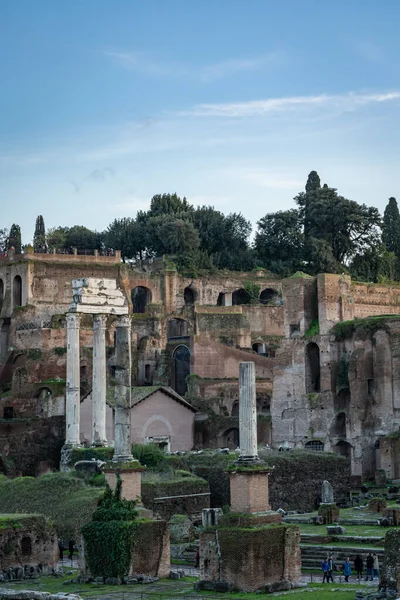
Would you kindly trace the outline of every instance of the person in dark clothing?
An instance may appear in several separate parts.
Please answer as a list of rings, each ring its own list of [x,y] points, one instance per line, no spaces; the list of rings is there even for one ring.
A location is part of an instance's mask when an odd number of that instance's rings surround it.
[[[363,575],[363,560],[361,556],[359,555],[357,555],[354,561],[354,567],[357,574],[357,579],[361,580]]]
[[[59,560],[63,561],[63,553],[64,549],[63,544],[61,539],[59,539],[58,542],[59,556]]]
[[[321,566],[323,573],[323,578],[322,583],[326,582],[329,583],[328,578],[328,573],[329,567],[328,560],[324,559]]]
[[[69,540],[68,545],[69,555],[68,557],[71,561],[73,557],[74,547],[75,543],[74,540]]]
[[[334,568],[333,557],[332,555],[329,555],[327,559],[328,565],[328,577],[327,581],[329,584],[329,580],[330,578],[333,584],[333,572]]]
[[[368,577],[370,577],[371,582],[373,579],[373,569],[374,559],[371,553],[369,553],[366,560],[366,579],[364,580],[368,581]]]

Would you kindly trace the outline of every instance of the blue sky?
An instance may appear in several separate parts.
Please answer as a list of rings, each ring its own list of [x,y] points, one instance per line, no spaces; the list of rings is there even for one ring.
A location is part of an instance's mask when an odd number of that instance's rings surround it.
[[[0,196],[1,200],[0,227],[20,223],[25,243],[32,238],[36,214],[43,214],[47,226],[82,224],[102,231],[114,217],[135,216],[137,209],[146,209],[153,194],[175,191],[195,204],[209,204],[226,213],[239,210],[254,223],[266,213],[293,207],[292,197],[303,188],[309,171],[316,168],[323,181],[337,188],[346,197],[384,209],[389,195],[400,196],[399,165],[400,154],[399,1],[358,0],[329,2],[306,0],[48,0],[0,0]]]

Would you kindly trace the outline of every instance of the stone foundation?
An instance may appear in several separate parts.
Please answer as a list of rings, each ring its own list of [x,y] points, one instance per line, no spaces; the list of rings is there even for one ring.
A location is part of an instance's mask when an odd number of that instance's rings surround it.
[[[381,569],[381,586],[395,591],[400,594],[400,531],[396,530],[390,530],[385,536],[385,552],[382,571]]]
[[[339,518],[339,509],[336,504],[321,503],[318,509],[318,515],[323,517],[323,523],[328,525],[334,523],[338,522]]]
[[[142,574],[155,577],[168,577],[170,572],[170,532],[168,523],[165,521],[148,520],[138,521],[138,528],[136,532],[136,539],[133,551],[133,560],[129,575]]]
[[[222,527],[217,529],[207,530],[200,534],[200,580],[210,582],[222,582],[243,592],[253,592],[271,584],[279,582],[290,582],[288,589],[301,578],[300,531],[297,526],[277,525],[266,525],[253,528]]]

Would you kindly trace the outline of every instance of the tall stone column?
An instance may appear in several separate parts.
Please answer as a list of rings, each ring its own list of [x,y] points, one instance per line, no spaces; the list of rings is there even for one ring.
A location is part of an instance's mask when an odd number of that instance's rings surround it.
[[[239,425],[240,447],[240,454],[239,461],[245,462],[259,460],[257,448],[257,425],[256,392],[255,367],[254,362],[240,362],[239,367]]]
[[[103,314],[94,315],[93,324],[93,365],[92,404],[92,446],[107,446],[106,427],[106,361],[105,338],[107,315]]]
[[[131,394],[131,321],[128,315],[120,316],[116,327],[116,352],[115,375],[116,384],[115,387],[115,416],[114,461],[129,461],[133,460],[131,452],[130,421]]]
[[[66,388],[66,439],[65,444],[71,446],[80,446],[80,346],[79,337],[80,315],[76,313],[68,313],[66,317],[67,327],[67,365]]]

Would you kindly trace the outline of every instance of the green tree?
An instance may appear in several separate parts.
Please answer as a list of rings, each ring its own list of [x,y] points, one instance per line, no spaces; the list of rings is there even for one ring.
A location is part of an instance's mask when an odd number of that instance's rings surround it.
[[[67,235],[70,228],[60,226],[59,227],[55,227],[48,229],[46,237],[47,244],[48,250],[61,250],[67,248]]]
[[[14,248],[16,254],[21,254],[22,247],[21,236],[21,230],[19,224],[12,224],[9,235],[7,245],[7,250]]]
[[[296,209],[295,209],[268,214],[258,222],[258,229],[255,236],[255,241],[254,245],[258,261],[263,263],[267,268],[276,273],[281,275],[286,276],[303,267],[303,253],[304,243],[303,224],[300,211]]]
[[[92,250],[96,249],[101,250],[103,246],[103,234],[91,230],[84,226],[76,225],[67,229],[65,242],[68,249],[76,248],[79,250]]]
[[[389,252],[394,252],[396,256],[400,257],[400,215],[396,199],[394,197],[390,197],[384,212],[382,231],[382,240]]]
[[[123,218],[119,219],[115,219],[108,227],[105,233],[105,243],[108,248],[112,248],[121,251],[121,256],[124,262],[127,259],[142,259],[146,248],[146,224],[138,221],[132,218]]]
[[[185,197],[181,199],[176,193],[172,194],[166,193],[168,194],[159,194],[152,197],[150,204],[150,209],[148,213],[148,217],[155,217],[163,215],[173,215],[177,216],[191,218],[193,214],[194,210],[193,206],[189,204]]]
[[[302,220],[303,220],[304,232],[305,237],[308,238],[310,234],[310,211],[314,202],[315,202],[318,197],[321,188],[320,177],[316,171],[310,171],[305,187],[306,192],[300,192],[295,198],[295,202],[298,204]]]
[[[147,222],[148,246],[158,256],[165,254],[183,254],[198,249],[200,244],[199,235],[192,222],[181,218],[177,218],[173,215],[152,217]]]
[[[36,220],[35,229],[33,240],[33,246],[35,252],[46,252],[46,236],[44,220],[42,215],[39,215]]]

